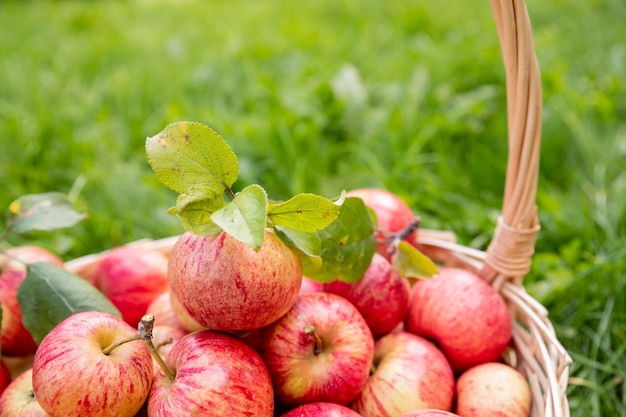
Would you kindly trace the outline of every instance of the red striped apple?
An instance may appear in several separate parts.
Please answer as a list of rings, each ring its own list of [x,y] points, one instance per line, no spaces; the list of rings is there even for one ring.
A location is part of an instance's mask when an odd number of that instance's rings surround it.
[[[286,313],[294,303],[300,289],[302,278],[302,267],[299,256],[271,231],[267,229],[263,245],[258,252],[225,232],[210,237],[198,236],[188,232],[182,235],[172,248],[169,264],[169,278],[172,292],[180,303],[199,324],[213,330],[230,331],[255,329],[268,325]]]
[[[456,413],[462,417],[496,417],[504,415],[508,417],[527,417],[530,411],[531,395],[528,383],[522,374],[512,367],[502,363],[492,362],[472,367],[461,374],[457,381],[457,406]]]
[[[214,331],[205,330],[188,334],[179,339],[165,359],[165,364],[173,374],[172,380],[161,368],[156,373],[148,401],[148,415],[155,417],[220,416],[233,416],[246,415],[260,417],[272,417],[274,410],[274,398],[272,384],[269,373],[259,354],[251,347],[242,341],[232,336]]]
[[[384,336],[376,342],[372,375],[368,379],[367,383],[350,405],[359,414],[366,417],[400,417],[404,414],[414,410],[432,408],[450,411],[453,404],[455,382],[453,371],[443,353],[431,342],[419,336],[402,331],[397,331]]]
[[[410,291],[409,282],[395,271],[390,262],[382,255],[375,253],[369,266],[361,279],[354,283],[348,283],[338,280],[324,285],[324,291],[342,296],[352,303],[359,311],[375,336],[388,333],[403,321],[408,309],[408,302]]]
[[[135,415],[148,397],[153,375],[152,357],[142,340],[126,343],[111,349],[112,345],[137,333],[138,332],[121,319],[108,313],[89,311],[72,314],[56,326],[45,336],[36,352],[33,363],[32,385],[35,396],[44,410],[53,416],[76,417],[82,416],[99,417],[131,417]]]
[[[315,402],[299,406],[281,415],[281,417],[361,417],[358,413],[345,406],[334,403],[322,402]]]
[[[461,371],[478,364],[498,360],[510,342],[512,327],[512,320],[504,300],[491,286],[474,273],[459,268],[441,268],[437,276],[432,279],[417,281],[412,288],[409,311],[405,320],[405,330],[435,340],[446,355],[455,371]]]
[[[0,258],[0,304],[2,311],[1,333],[2,337],[1,343],[2,353],[11,356],[26,356],[35,352],[37,346],[31,335],[24,327],[22,321],[22,311],[17,299],[17,291],[27,274],[26,264],[38,262],[47,262],[62,267],[64,262],[56,255],[46,249],[36,246],[17,246],[6,250],[7,254],[19,261],[6,257]]]
[[[124,320],[135,328],[146,313],[148,307],[153,300],[169,289],[169,282],[167,274],[168,258],[160,252],[131,246],[119,246],[106,253],[98,264],[94,272],[94,283],[102,292],[120,311]]]
[[[50,415],[42,409],[34,395],[32,384],[32,368],[29,368],[15,378],[5,390],[0,397],[0,417],[47,417]]]
[[[275,389],[275,394],[280,404],[292,407],[313,402],[330,402],[345,405],[354,398],[366,383],[372,362],[374,341],[373,336],[366,323],[356,308],[343,297],[323,292],[300,295],[292,308],[284,315],[273,323],[260,331],[260,336],[256,338],[262,356],[269,369]]]

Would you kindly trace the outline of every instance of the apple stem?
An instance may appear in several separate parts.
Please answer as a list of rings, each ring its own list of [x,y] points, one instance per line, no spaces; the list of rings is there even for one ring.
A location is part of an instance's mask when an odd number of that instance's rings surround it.
[[[388,255],[390,255],[396,250],[396,246],[402,241],[406,240],[409,236],[412,233],[419,228],[421,221],[419,217],[415,217],[405,228],[395,233],[385,234],[385,238],[380,240],[379,243],[389,244]]]
[[[309,335],[313,338],[314,342],[314,354],[317,355],[323,352],[323,342],[320,336],[316,330],[315,326],[311,324],[312,325],[308,325],[305,329],[305,333]]]
[[[152,332],[155,320],[153,314],[147,314],[143,316],[138,325],[138,337],[144,341],[149,350],[151,355],[172,382],[175,378],[175,373],[166,365],[162,358],[157,351],[153,343],[152,338],[153,337]]]
[[[128,337],[117,341],[109,345],[102,349],[102,351],[105,355],[109,355],[114,349],[126,343],[141,339],[139,333],[136,333]]]

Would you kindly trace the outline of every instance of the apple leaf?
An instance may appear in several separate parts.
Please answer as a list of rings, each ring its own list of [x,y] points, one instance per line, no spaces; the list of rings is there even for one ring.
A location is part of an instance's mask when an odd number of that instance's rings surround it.
[[[44,336],[54,327],[63,320],[73,314],[84,311],[104,311],[122,317],[117,309],[98,289],[80,277],[56,265],[42,262],[27,265],[27,276],[18,288],[17,297],[22,313],[22,319],[24,326],[31,334],[36,342],[40,343]]]
[[[434,262],[411,244],[405,241],[402,241],[398,244],[396,252],[392,255],[392,262],[393,266],[400,275],[409,279],[429,279],[438,273],[438,268]]]
[[[298,231],[311,233],[326,228],[336,219],[340,212],[341,204],[335,203],[328,199],[314,194],[306,193],[301,193],[284,202],[276,203],[269,203],[268,210],[268,217],[274,226],[284,226]]]
[[[376,249],[376,240],[374,232],[374,226],[366,206],[360,198],[346,198],[342,205],[338,218],[328,227],[315,233],[320,239],[322,249],[321,254],[322,263],[320,264],[305,256],[301,257],[303,265],[303,274],[310,278],[319,282],[329,282],[335,280],[339,280],[347,282],[356,282],[361,278],[369,266]]]
[[[258,185],[254,184],[245,188],[238,193],[233,200],[211,215],[211,220],[225,231],[233,237],[247,244],[256,251],[260,250],[264,240],[267,217],[267,195],[264,189]]]
[[[309,233],[303,232],[282,226],[275,226],[274,229],[277,235],[282,241],[290,246],[299,250],[309,257],[320,257],[321,253],[321,241],[318,235],[314,233]]]
[[[223,138],[208,126],[195,122],[179,122],[168,125],[157,135],[146,139],[146,150],[148,161],[159,180],[165,185],[179,193],[186,193],[192,189],[207,189],[212,190],[212,195],[221,195],[234,184],[239,174],[239,167],[237,157]]]
[[[178,195],[176,206],[168,210],[169,214],[178,216],[184,228],[189,232],[202,236],[210,236],[218,234],[222,229],[211,220],[211,214],[225,206],[223,194],[216,194],[212,189],[203,189],[193,188],[187,193],[182,193]]]
[[[22,196],[12,202],[9,206],[8,212],[7,229],[15,233],[23,233],[36,230],[43,231],[50,231],[73,226],[85,218],[85,214],[78,213],[65,194],[58,192],[50,192],[39,194],[30,194]]]

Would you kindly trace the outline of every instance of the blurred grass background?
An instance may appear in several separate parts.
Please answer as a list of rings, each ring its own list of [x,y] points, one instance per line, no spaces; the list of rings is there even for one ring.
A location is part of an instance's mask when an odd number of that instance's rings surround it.
[[[159,238],[182,232],[179,221],[164,212],[175,203],[175,195],[158,182],[146,162],[143,141],[176,120],[201,121],[221,133],[241,159],[240,184],[259,183],[277,200],[305,191],[333,197],[343,189],[370,186],[387,188],[402,196],[422,218],[424,227],[454,230],[463,244],[484,249],[490,239],[501,202],[507,151],[504,78],[499,46],[489,3],[364,0],[336,2],[318,0],[258,2],[239,0],[225,2],[148,0],[131,2],[118,1],[0,2],[0,208],[23,194],[56,191],[66,192],[90,218],[72,229],[11,239],[8,244],[39,243],[69,259],[146,237]],[[544,87],[544,122],[538,202],[542,227],[527,287],[549,309],[560,339],[573,357],[569,398],[573,416],[626,416],[626,68],[626,3],[621,0],[549,1],[528,0]]]

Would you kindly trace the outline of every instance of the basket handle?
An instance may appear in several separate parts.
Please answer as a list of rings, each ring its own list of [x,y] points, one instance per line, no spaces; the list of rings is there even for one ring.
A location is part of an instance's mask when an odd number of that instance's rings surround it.
[[[499,37],[506,75],[508,138],[509,149],[502,212],[495,229],[493,238],[487,250],[485,265],[479,274],[490,283],[499,275],[505,279],[521,284],[523,277],[529,272],[539,226],[536,204],[542,117],[542,99],[540,70],[534,49],[530,19],[523,0],[490,0]]]

